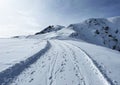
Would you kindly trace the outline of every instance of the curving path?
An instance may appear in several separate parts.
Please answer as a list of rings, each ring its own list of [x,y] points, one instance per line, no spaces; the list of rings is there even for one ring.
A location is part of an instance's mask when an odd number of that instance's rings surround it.
[[[6,83],[9,85],[112,85],[112,83],[105,77],[91,58],[88,54],[78,47],[61,40],[49,40],[48,43],[43,52],[39,52],[44,54],[45,55],[40,55],[38,59],[34,56],[33,60],[29,60],[35,63],[33,63],[29,64],[29,68],[28,66],[23,69],[20,73],[13,78],[12,77],[12,82]],[[7,84],[3,84],[1,85],[5,85]],[[50,50],[47,50],[48,49]],[[34,60],[35,59],[37,60]]]

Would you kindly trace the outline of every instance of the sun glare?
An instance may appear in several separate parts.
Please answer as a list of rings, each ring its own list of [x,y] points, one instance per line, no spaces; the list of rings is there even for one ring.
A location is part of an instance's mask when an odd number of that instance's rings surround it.
[[[9,7],[10,3],[12,0],[0,0],[0,11],[4,9]]]

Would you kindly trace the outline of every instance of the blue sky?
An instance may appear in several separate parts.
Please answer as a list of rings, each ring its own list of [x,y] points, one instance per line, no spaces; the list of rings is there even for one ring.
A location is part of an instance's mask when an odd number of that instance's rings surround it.
[[[120,10],[119,12],[120,6],[120,0],[0,0],[0,37],[7,37],[17,35],[23,35],[32,34],[43,29],[45,27],[49,25],[56,24],[62,25],[66,25],[66,26],[72,23],[77,23],[89,18],[94,17],[104,17],[104,18],[116,16],[120,16]]]

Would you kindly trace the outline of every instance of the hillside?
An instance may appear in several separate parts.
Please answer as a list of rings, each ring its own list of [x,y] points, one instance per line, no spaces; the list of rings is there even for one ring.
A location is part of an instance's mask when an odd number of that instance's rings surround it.
[[[36,33],[34,34],[36,35],[30,35],[26,37],[29,38],[36,38],[40,39],[43,38],[41,39],[57,38],[73,38],[83,40],[87,42],[92,43],[98,45],[104,46],[112,49],[120,51],[120,17],[114,17],[106,19],[102,18],[91,18],[80,23],[75,24],[71,24],[67,27],[62,26],[58,25],[54,26],[55,25],[49,26],[41,31]]]
[[[86,20],[83,22],[75,24],[72,24],[67,27],[62,26],[58,25],[54,26],[49,26],[42,30],[43,31],[38,32],[33,35],[23,36],[16,36],[12,38],[8,39],[0,39],[0,73],[0,85],[120,85],[120,51],[119,53],[120,45],[120,38],[119,17],[116,17],[112,18],[105,19],[101,18],[93,18]]]

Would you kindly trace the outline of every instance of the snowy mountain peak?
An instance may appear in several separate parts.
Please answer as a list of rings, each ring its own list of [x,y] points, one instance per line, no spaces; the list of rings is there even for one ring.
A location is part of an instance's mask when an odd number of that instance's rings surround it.
[[[89,19],[84,21],[83,23],[88,25],[91,26],[98,26],[102,25],[102,26],[106,25],[107,21],[108,23],[107,19],[101,18],[91,18]]]
[[[119,27],[120,27],[120,16],[116,16],[118,17],[112,17],[107,19],[111,22],[112,23],[113,23]]]
[[[82,39],[90,43],[91,43],[104,46],[107,47],[118,50],[120,51],[120,17],[116,17],[115,19],[115,17],[111,19],[112,20],[112,24],[111,22],[109,19],[99,18],[92,18],[84,21],[84,22],[76,24],[70,24],[72,25],[68,26],[69,30],[70,28],[74,30],[75,32],[70,35],[70,36],[78,39]]]
[[[110,21],[120,21],[120,16],[115,16],[117,17],[111,17],[107,19]]]
[[[64,28],[64,26],[56,25],[51,25],[41,31],[35,34],[35,35],[47,33],[60,30],[63,28]]]

